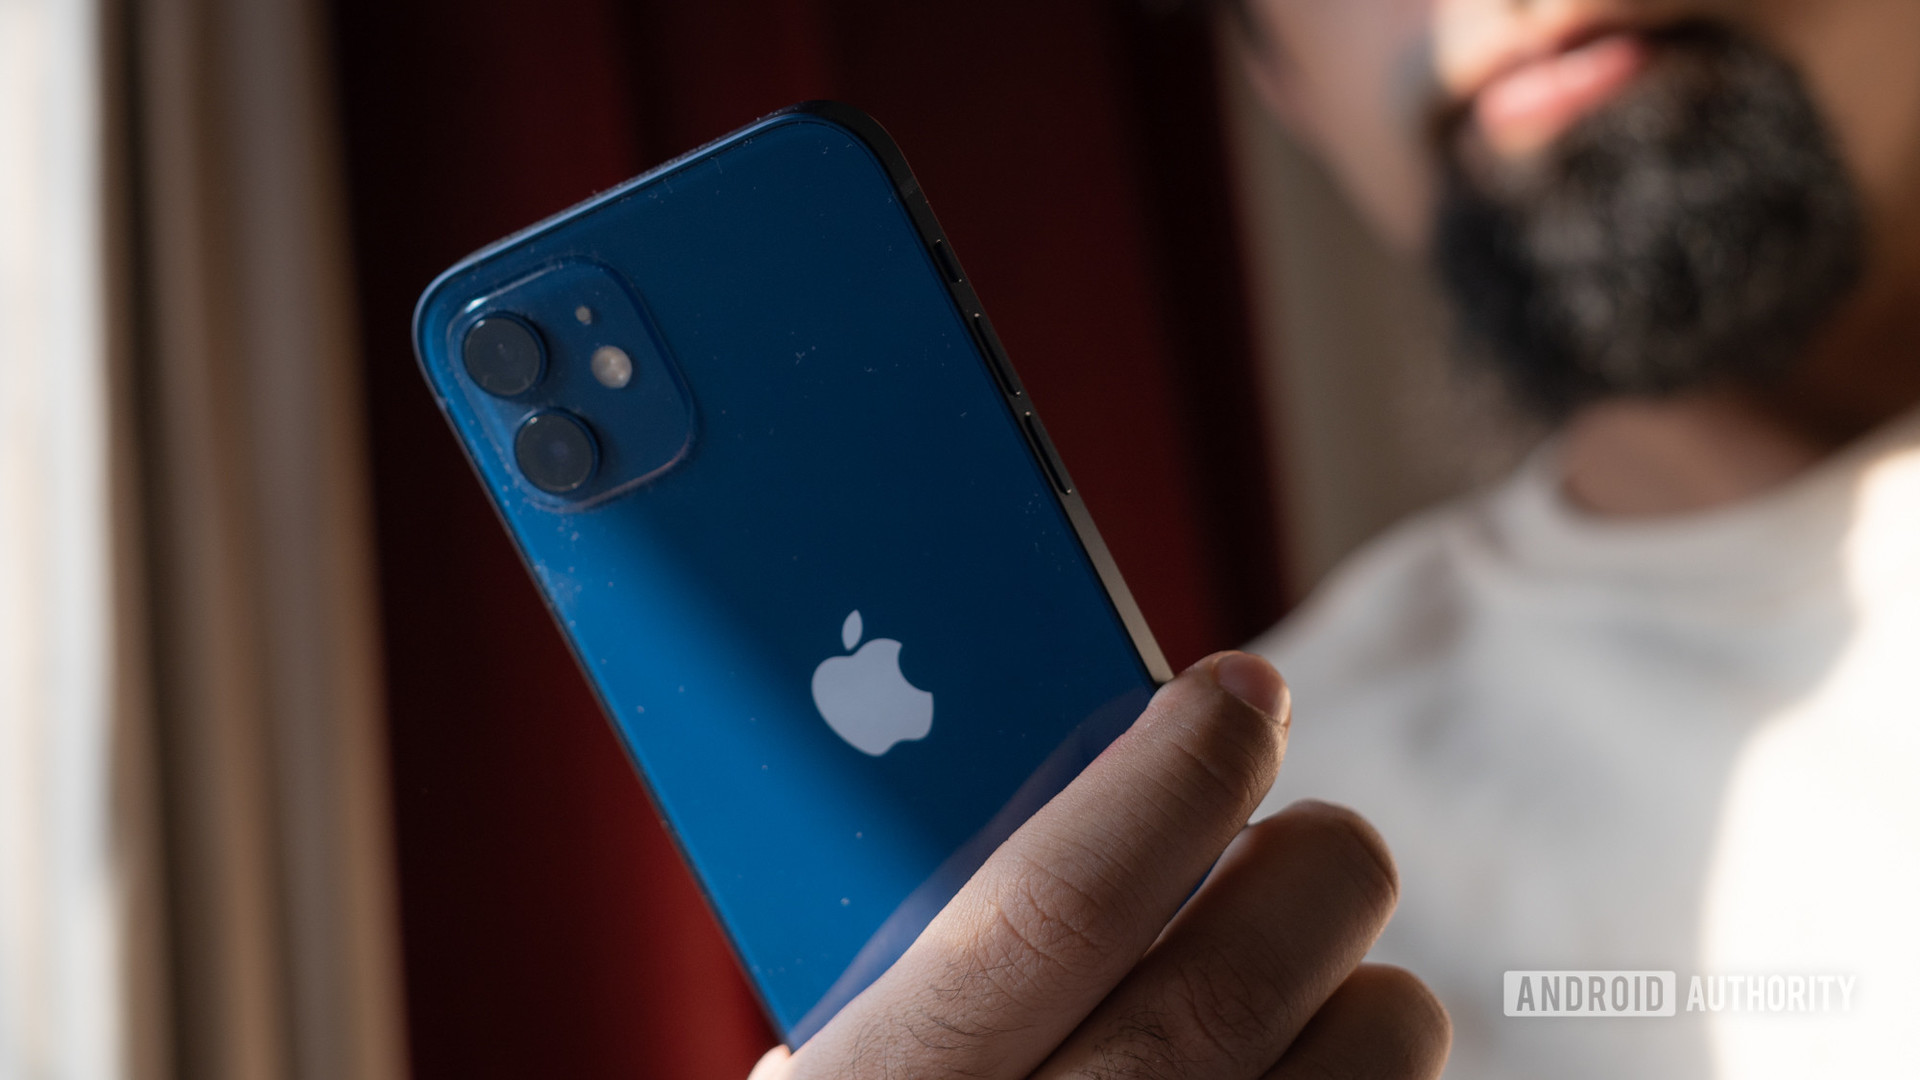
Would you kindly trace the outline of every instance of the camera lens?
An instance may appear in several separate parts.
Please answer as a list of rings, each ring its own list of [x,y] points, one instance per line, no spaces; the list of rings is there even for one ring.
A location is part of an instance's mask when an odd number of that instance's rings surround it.
[[[551,411],[535,415],[521,426],[515,440],[515,455],[521,471],[535,486],[549,493],[559,495],[576,491],[590,480],[597,466],[597,456],[593,438],[583,421],[565,412]]]
[[[493,315],[481,319],[467,332],[463,348],[464,363],[469,374],[478,385],[491,394],[503,397],[512,397],[526,392],[540,380],[544,363],[544,349],[536,331],[524,322],[508,316]]]

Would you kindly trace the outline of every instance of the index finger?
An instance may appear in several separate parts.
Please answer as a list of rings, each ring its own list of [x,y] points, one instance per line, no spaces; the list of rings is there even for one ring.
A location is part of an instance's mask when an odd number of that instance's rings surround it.
[[[1268,663],[1246,654],[1227,653],[1206,659],[1160,690],[1138,721],[1005,843],[935,919],[903,957],[793,1057],[791,1076],[851,1077],[936,1074],[1018,1078],[1034,1070],[1138,961],[1270,789],[1283,753],[1288,713],[1284,683]]]

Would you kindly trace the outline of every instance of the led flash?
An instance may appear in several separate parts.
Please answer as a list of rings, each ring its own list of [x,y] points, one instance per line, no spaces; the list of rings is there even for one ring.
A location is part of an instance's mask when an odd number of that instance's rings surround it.
[[[594,319],[594,314],[591,308],[581,305],[576,308],[574,315],[577,321],[582,325],[591,325]]]
[[[622,389],[631,382],[634,372],[632,361],[626,351],[614,346],[603,346],[596,350],[591,356],[591,369],[594,376],[602,385],[612,389]]]

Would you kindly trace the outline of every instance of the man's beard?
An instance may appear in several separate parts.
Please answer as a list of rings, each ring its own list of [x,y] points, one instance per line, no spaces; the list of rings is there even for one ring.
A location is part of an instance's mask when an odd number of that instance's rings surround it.
[[[1653,64],[1621,98],[1582,120],[1536,161],[1502,167],[1471,145],[1463,118],[1444,132],[1445,184],[1434,246],[1439,268],[1471,350],[1488,353],[1522,397],[1555,419],[1599,398],[1665,395],[1703,387],[1761,385],[1787,373],[1859,279],[1866,251],[1860,197],[1824,121],[1794,71],[1768,50],[1714,26],[1688,26],[1659,36]]]

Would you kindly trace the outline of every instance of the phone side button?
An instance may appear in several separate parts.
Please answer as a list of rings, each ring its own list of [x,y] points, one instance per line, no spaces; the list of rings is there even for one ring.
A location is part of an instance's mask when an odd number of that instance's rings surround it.
[[[1062,495],[1070,495],[1074,492],[1071,481],[1059,456],[1044,428],[1032,412],[1028,410],[1023,417],[1023,422],[1030,441],[1041,458],[1053,483]]]
[[[963,277],[956,259],[950,248],[943,239],[935,239],[932,246],[938,263],[942,271],[951,283],[958,284],[962,282]]]
[[[1018,398],[1023,397],[1023,390],[1014,373],[994,330],[984,314],[974,314],[970,320],[977,345],[987,360],[998,382],[1009,397]]]

